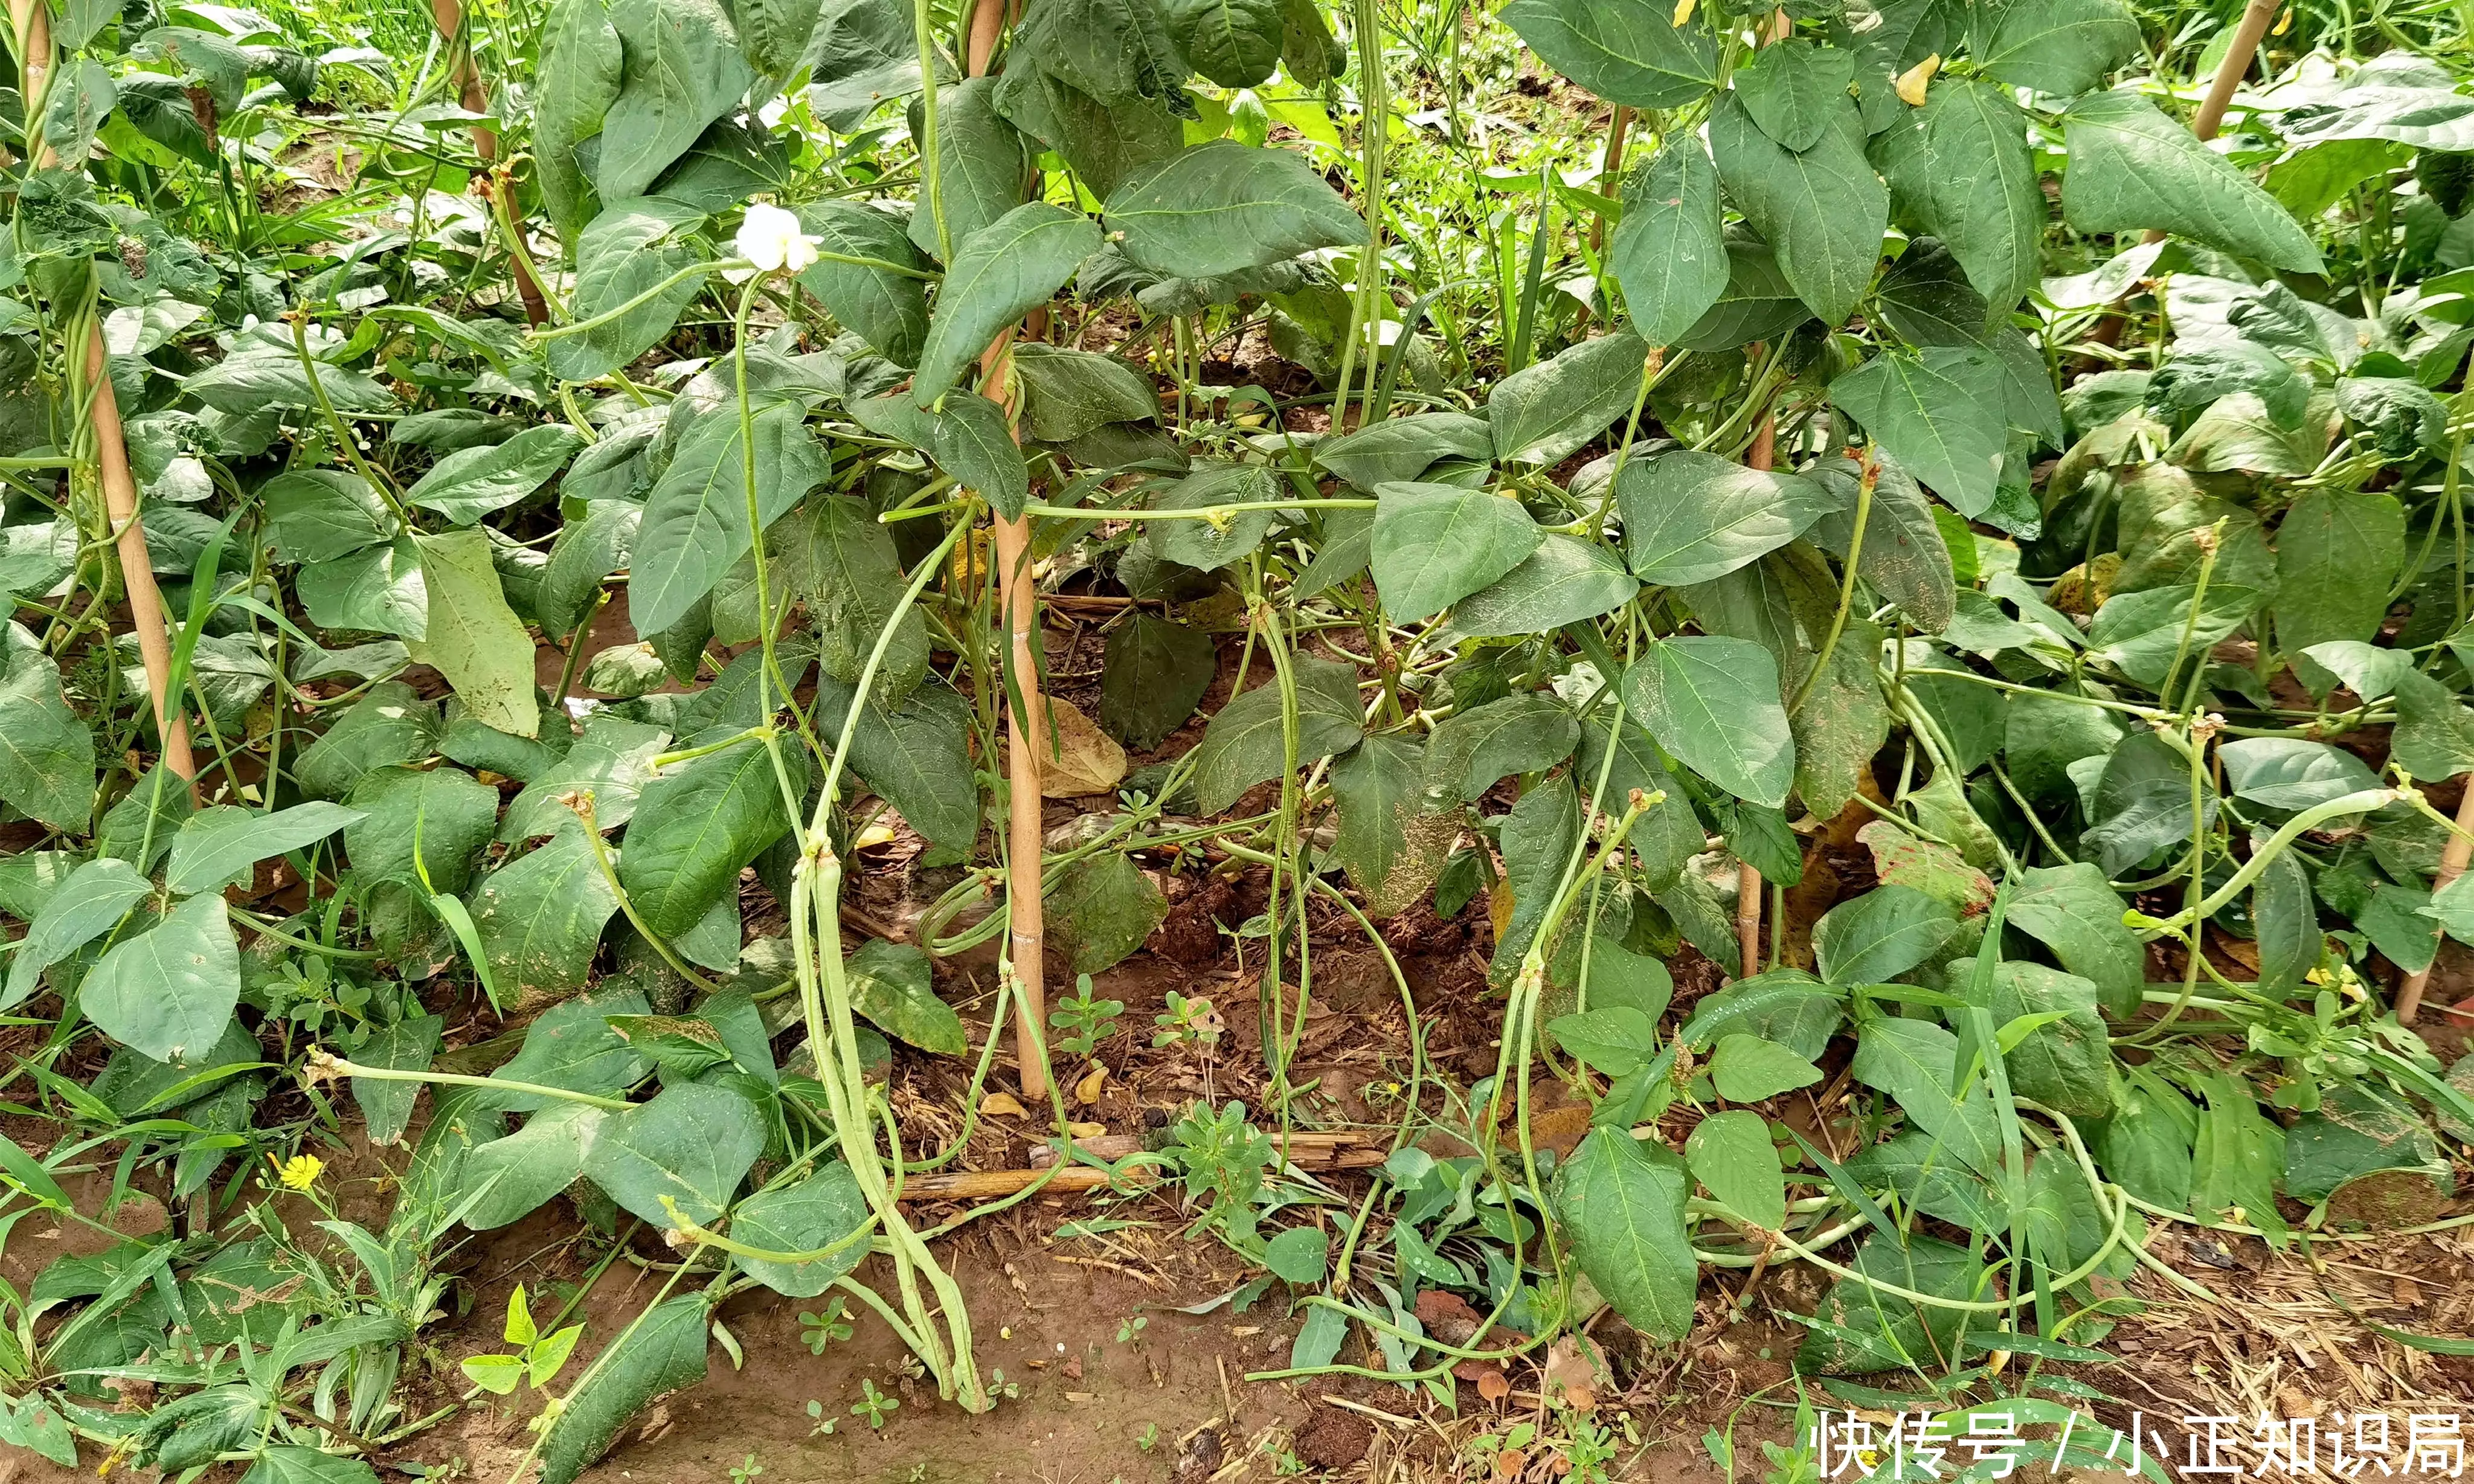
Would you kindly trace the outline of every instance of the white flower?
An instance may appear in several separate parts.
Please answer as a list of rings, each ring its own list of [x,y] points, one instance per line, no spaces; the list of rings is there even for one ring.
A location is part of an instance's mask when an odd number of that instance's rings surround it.
[[[767,203],[750,204],[735,240],[736,253],[763,272],[786,271],[794,275],[817,261],[816,245],[819,239],[802,232],[800,221],[792,212]]]

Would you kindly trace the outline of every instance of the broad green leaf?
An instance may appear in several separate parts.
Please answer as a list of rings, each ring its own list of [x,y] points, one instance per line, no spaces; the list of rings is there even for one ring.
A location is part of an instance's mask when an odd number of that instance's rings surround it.
[[[924,270],[925,262],[894,216],[857,202],[830,199],[804,204],[797,209],[804,231],[818,237],[824,251],[893,265],[881,267],[822,259],[799,274],[799,283],[825,304],[838,323],[861,335],[872,348],[899,366],[915,364],[926,335],[929,318],[923,280],[896,269]]]
[[[587,220],[593,190],[576,157],[577,147],[599,133],[607,110],[620,93],[626,58],[620,36],[612,24],[605,0],[556,0],[544,23],[533,118],[534,175],[562,239],[572,245]]]
[[[402,527],[369,482],[355,474],[329,469],[288,471],[270,479],[257,491],[265,511],[265,538],[273,544],[278,561],[303,564],[325,563],[366,547],[394,540]]]
[[[1956,1353],[1961,1326],[1975,1316],[1885,1294],[1874,1285],[1884,1284],[1943,1299],[1974,1301],[1982,1298],[1981,1263],[1965,1248],[1922,1235],[1875,1232],[1858,1247],[1851,1265],[1863,1280],[1843,1278],[1831,1283],[1812,1328],[1795,1354],[1799,1372],[1848,1375],[1935,1366]]]
[[[436,740],[439,722],[438,710],[403,682],[389,680],[375,684],[300,755],[291,771],[304,793],[337,800],[351,793],[361,778],[374,769],[411,762],[427,755]]]
[[[2102,870],[2085,862],[2034,869],[2023,873],[2005,919],[2008,925],[2046,944],[2071,972],[2097,985],[2108,1009],[2121,1015],[2135,1008],[2146,981],[2145,950],[2136,934],[2122,922],[2123,902],[2108,886]]]
[[[1304,1286],[1320,1284],[1326,1276],[1330,1235],[1318,1227],[1298,1227],[1281,1231],[1266,1245],[1264,1264],[1273,1275],[1290,1283]]]
[[[1623,695],[1632,714],[1667,752],[1728,792],[1756,803],[1782,808],[1794,777],[1795,755],[1773,660],[1759,645],[1739,640],[1702,635],[1654,640],[1622,677]]]
[[[908,584],[889,528],[875,520],[863,499],[846,496],[826,496],[806,500],[771,529],[767,546],[778,554],[786,583],[804,599],[818,641],[818,658],[827,673],[843,682],[856,683]],[[915,606],[903,611],[878,667],[873,693],[880,701],[900,702],[927,676],[930,641],[925,620]]]
[[[54,890],[18,942],[10,961],[5,994],[0,994],[0,1010],[11,1010],[36,992],[42,972],[113,928],[153,888],[130,862],[106,855],[80,865]]]
[[[1016,127],[1055,151],[1093,196],[1103,201],[1124,182],[1158,165],[1186,147],[1184,122],[1158,100],[1137,97],[1112,104],[1103,102],[1035,67],[1008,68],[998,84],[996,103],[1000,111]]]
[[[1446,718],[1433,728],[1425,754],[1426,774],[1439,802],[1475,801],[1501,779],[1515,774],[1541,772],[1569,757],[1580,739],[1580,725],[1569,709],[1545,693],[1528,693],[1506,697]]]
[[[1159,411],[1151,383],[1130,366],[1114,356],[1034,343],[1015,346],[1011,363],[1023,392],[1023,425],[1029,436],[1043,442],[1068,442],[1110,423],[1150,420]]]
[[[942,240],[936,212],[924,191],[910,220],[909,240],[922,253],[940,259],[949,256],[944,242],[958,248],[974,233],[1003,217],[1022,202],[1029,165],[1022,134],[996,110],[997,80],[982,75],[937,88],[938,206],[942,207]],[[914,136],[924,140],[924,131],[914,122]],[[914,102],[913,118],[924,118]]]
[[[1453,605],[1446,626],[1451,635],[1476,638],[1519,636],[1545,632],[1613,612],[1637,596],[1641,585],[1605,547],[1573,535],[1545,531],[1536,550],[1504,576]]]
[[[604,925],[618,909],[618,897],[596,863],[580,821],[561,827],[548,840],[485,875],[472,891],[471,914],[497,986],[513,1004],[538,994],[554,995],[572,991],[589,984],[592,961]]]
[[[594,181],[604,201],[644,195],[664,171],[690,151],[706,128],[738,107],[753,79],[727,12],[714,0],[613,0],[609,19],[625,44],[620,90],[604,112]]]
[[[1627,560],[1635,574],[1646,583],[1676,587],[1709,581],[1744,566],[1795,539],[1824,515],[1837,509],[1837,500],[1826,487],[1795,474],[1750,469],[1710,453],[1680,450],[1627,463],[1615,477],[1615,497],[1623,518]]]
[[[736,1242],[770,1252],[800,1253],[818,1251],[860,1232],[870,1212],[848,1165],[835,1160],[790,1185],[756,1192],[733,1210],[731,1230]],[[735,1255],[737,1265],[776,1292],[791,1298],[811,1298],[822,1293],[867,1255],[870,1248],[863,1237],[832,1256],[794,1264]]]
[[[1676,341],[1681,348],[1695,351],[1727,351],[1754,342],[1781,338],[1812,318],[1812,312],[1797,295],[1768,246],[1740,235],[1727,240],[1728,280],[1716,303]]]
[[[2006,437],[1999,386],[1987,398],[1987,382],[2000,375],[1990,356],[1944,362],[1952,370],[1976,373],[1963,381],[1924,358],[1892,353],[1880,354],[1831,381],[1831,400],[1908,472],[1971,520],[1992,506],[1998,490]]]
[[[1163,276],[1191,279],[1217,277],[1291,259],[1304,253],[1362,240],[1364,222],[1299,154],[1281,148],[1251,148],[1232,140],[1215,140],[1185,151],[1119,186],[1108,198],[1104,221],[1128,259]]]
[[[1813,927],[1813,947],[1822,977],[1832,985],[1846,986],[1884,983],[1927,961],[1954,936],[1959,926],[1955,912],[1946,904],[1907,887],[1883,886],[1830,909]]]
[[[2163,683],[2177,655],[2204,657],[2208,647],[2228,636],[2257,610],[2264,596],[2258,589],[2228,583],[2212,583],[2202,596],[2194,584],[2179,584],[2111,596],[2098,609],[2086,633],[2091,649],[2135,681],[2151,687]],[[2195,622],[2192,620],[2195,599],[2199,609]]]
[[[1147,536],[1152,550],[1162,558],[1203,572],[1216,571],[1244,559],[1265,541],[1276,518],[1272,512],[1228,514],[1217,521],[1204,518],[1150,522]],[[1281,497],[1279,480],[1267,467],[1250,464],[1204,463],[1156,496],[1151,502],[1154,510],[1203,509],[1269,502]]]
[[[654,1306],[613,1343],[624,1340],[616,1352],[597,1357],[587,1381],[576,1388],[542,1441],[542,1484],[570,1484],[610,1448],[627,1423],[657,1397],[702,1382],[706,1375],[708,1302],[702,1294],[684,1292]]]
[[[2134,89],[2082,95],[2063,118],[2070,164],[2062,188],[2063,211],[2072,226],[2084,232],[2101,234],[2158,229],[2279,269],[2316,273],[2324,265],[2318,249],[2280,205],[2175,120],[2167,116]]]
[[[598,989],[552,1005],[534,1020],[517,1056],[497,1070],[499,1079],[604,1096],[615,1096],[642,1079],[652,1069],[646,1058],[612,1029],[612,1018],[646,1014],[650,1008],[643,991],[620,980],[612,980]],[[540,1093],[510,1093],[481,1089],[474,1094],[477,1107],[505,1111],[538,1111],[576,1105]]]
[[[2241,738],[2219,745],[2218,755],[2224,767],[2226,784],[2237,796],[2251,800],[2272,811],[2295,812],[2355,792],[2379,789],[2379,778],[2354,754],[2328,744],[2297,738]]]
[[[1016,207],[984,229],[958,241],[936,301],[910,392],[915,406],[928,407],[952,387],[1002,329],[1046,301],[1072,277],[1077,266],[1102,246],[1099,227],[1084,216],[1034,201]]]
[[[464,449],[450,452],[404,493],[408,501],[445,514],[453,524],[469,524],[489,512],[503,508],[526,498],[556,474],[584,444],[582,436],[565,424],[551,423],[531,427],[501,444]]]
[[[1628,1129],[1599,1129],[1592,1131],[1552,1178],[1551,1198],[1579,1265],[1616,1312],[1643,1333],[1663,1344],[1681,1341],[1692,1328],[1698,1272],[1684,1217],[1691,1180],[1683,1159],[1661,1146],[1633,1139]]]
[[[1579,800],[1570,778],[1560,773],[1525,792],[1498,824],[1498,842],[1503,859],[1503,881],[1513,894],[1513,911],[1494,943],[1492,974],[1497,981],[1508,981],[1528,951],[1552,904],[1582,830]]]
[[[2288,656],[2330,641],[2369,641],[2376,636],[2389,608],[2389,593],[2405,561],[2406,523],[2402,505],[2392,495],[2340,489],[2316,489],[2305,492],[2289,508],[2277,531],[2277,595],[2273,607],[2277,645]]]
[[[360,1459],[326,1453],[314,1448],[293,1445],[267,1447],[241,1480],[241,1484],[377,1484],[378,1475],[370,1464]]]
[[[1128,856],[1111,851],[1069,872],[1044,893],[1045,922],[1054,942],[1067,953],[1070,966],[1077,974],[1098,974],[1135,953],[1164,919],[1170,907],[1160,890]]]
[[[1558,72],[1607,102],[1643,109],[1670,109],[1704,97],[1717,83],[1717,40],[1706,22],[1693,19],[1679,27],[1663,8],[1626,0],[1512,0],[1499,13],[1528,46]]]
[[[1459,412],[1441,412],[1385,419],[1319,442],[1312,450],[1315,461],[1352,486],[1370,492],[1383,483],[1413,480],[1440,459],[1456,457],[1477,462],[1493,461],[1492,432],[1485,420]]]
[[[1656,1058],[1661,1048],[1655,1021],[1641,1010],[1629,1007],[1615,1006],[1559,1016],[1544,1028],[1557,1045],[1600,1074],[1613,1078],[1631,1075]]]
[[[173,840],[165,887],[177,895],[218,890],[235,880],[245,881],[256,862],[310,845],[364,818],[360,811],[327,802],[307,802],[270,814],[230,805],[204,810],[182,824]]]
[[[1855,60],[1852,52],[1790,36],[1760,49],[1737,68],[1733,77],[1734,98],[1771,140],[1789,152],[1808,151],[1829,132],[1854,83]]]
[[[417,535],[428,597],[424,658],[451,682],[467,713],[497,730],[521,737],[536,737],[541,718],[534,693],[534,643],[506,601],[487,536],[477,528],[468,528],[437,535]]]
[[[1867,1189],[1891,1191],[1913,1209],[1974,1230],[1996,1231],[2006,1229],[2009,1223],[2005,1203],[1992,1184],[1959,1164],[1928,1135],[1918,1130],[1909,1130],[1885,1142],[1860,1151],[1846,1163],[1847,1173]]]
[[[1061,0],[1043,11],[1031,12],[1016,31],[1013,47],[1050,74],[1104,104],[1122,104],[1139,98],[1167,100],[1193,111],[1178,91],[1186,68],[1170,36],[1163,9],[1140,0]]]
[[[1859,573],[1880,596],[1898,604],[1917,631],[1938,634],[1949,628],[1956,613],[1957,595],[1950,549],[1935,522],[1932,505],[1919,485],[1904,469],[1885,461],[1880,469],[1866,523]],[[1824,465],[1817,477],[1838,495],[1837,508],[1824,514],[1810,528],[1809,539],[1844,562],[1854,534],[1855,474]]]
[[[1461,827],[1460,817],[1427,813],[1425,757],[1419,744],[1401,737],[1370,737],[1335,763],[1330,775],[1338,820],[1331,851],[1376,918],[1385,917],[1409,908],[1431,888]]]
[[[1030,475],[1011,423],[1004,409],[985,397],[958,390],[948,393],[937,409],[931,449],[937,462],[963,488],[982,495],[1003,520],[1018,519],[1030,495]]]
[[[1889,195],[1863,154],[1864,131],[1854,101],[1842,95],[1818,141],[1802,153],[1784,149],[1765,134],[1733,95],[1723,100],[1710,120],[1709,136],[1718,174],[1748,221],[1776,253],[1778,265],[1807,306],[1829,326],[1842,322],[1871,284],[1888,221]]]
[[[626,833],[618,875],[628,896],[653,933],[674,938],[689,933],[716,903],[737,892],[740,870],[793,827],[785,806],[785,789],[793,799],[805,796],[808,771],[805,749],[785,746],[777,756],[760,741],[751,739],[662,770],[646,782]]]
[[[606,1118],[586,1155],[585,1173],[621,1207],[662,1230],[672,1229],[680,1218],[702,1225],[718,1217],[765,1145],[764,1119],[753,1102],[735,1089],[716,1084],[691,1083],[670,1087],[651,1101]],[[677,1207],[675,1217],[664,1205],[665,1196]]]
[[[589,505],[584,516],[562,526],[552,546],[540,584],[533,596],[533,607],[546,636],[563,639],[574,632],[590,614],[605,579],[627,566],[642,518],[642,506],[623,500],[595,500]]]
[[[59,668],[24,628],[11,623],[0,641],[6,655],[0,655],[0,800],[36,820],[60,830],[81,833],[89,823],[94,803],[95,767],[93,739],[88,727],[69,707],[62,693]]]
[[[2326,1204],[2333,1221],[2381,1229],[2422,1224],[2441,1215],[2455,1190],[2453,1173],[2427,1122],[2409,1107],[2370,1086],[2339,1083],[2329,1087],[2320,1107],[2298,1118],[2287,1132],[2284,1174],[2285,1190],[2297,1201]]]
[[[2062,1019],[2036,1027],[2003,1055],[2012,1092],[2079,1119],[2101,1119],[2115,1107],[2113,1058],[2106,1026],[2098,1011],[2100,995],[2098,986],[2087,979],[2022,961],[2005,961],[1995,966],[1989,1009],[1995,1025],[2005,1027],[2026,1017],[2061,1012]]]
[[[1284,31],[1284,8],[1279,0],[1168,0],[1165,9],[1171,38],[1194,68],[1214,83],[1226,87],[1250,88],[1269,80],[1279,61]]]
[[[426,1071],[440,1043],[444,1027],[443,1017],[425,1013],[375,1029],[353,1055],[361,1064],[396,1070]],[[358,1077],[352,1079],[353,1098],[361,1112],[372,1144],[385,1148],[400,1142],[413,1112],[422,1083]]]
[[[639,632],[659,632],[678,621],[698,599],[706,597],[753,545],[747,489],[746,449],[739,417],[726,413],[693,420],[648,500],[636,540],[629,591],[631,615]],[[758,524],[769,525],[832,474],[831,455],[807,428],[799,405],[777,402],[754,413],[752,421]]]
[[[1214,715],[1195,751],[1194,788],[1200,815],[1222,814],[1253,785],[1280,776],[1285,769],[1282,690],[1274,681],[1235,695]],[[1354,668],[1344,663],[1302,655],[1293,662],[1297,706],[1297,760],[1299,766],[1355,744],[1363,734]]]
[[[1217,675],[1217,654],[1209,634],[1138,611],[1123,625],[1110,632],[1104,652],[1098,722],[1128,749],[1148,751],[1186,722]]]
[[[2002,1147],[1990,1084],[1979,1076],[1962,1100],[1953,1093],[1958,1039],[1943,1027],[1921,1020],[1883,1014],[1865,1023],[1858,1034],[1856,1054],[1850,1066],[1856,1079],[1891,1096],[1914,1125],[1940,1141],[1949,1154],[1989,1180],[2002,1179]]]
[[[429,591],[416,537],[405,536],[334,558],[304,565],[297,575],[295,592],[311,621],[323,628],[371,631],[397,635],[411,642],[426,639]]]
[[[2405,670],[2397,676],[2395,693],[2398,720],[2390,738],[2390,762],[2416,779],[2441,779],[2474,768],[2474,717],[2443,684],[2417,670]]]
[[[1754,1226],[1769,1231],[1782,1229],[1785,1220],[1783,1170],[1762,1116],[1745,1109],[1710,1114],[1696,1125],[1686,1141],[1686,1157],[1691,1173],[1725,1207]]]
[[[1977,7],[1971,19],[1969,48],[1984,72],[2002,83],[2057,97],[2073,97],[2098,85],[2114,67],[2140,49],[2138,19],[2124,0],[1997,0]]]
[[[948,687],[933,682],[922,685],[897,706],[887,707],[871,696],[852,736],[849,768],[888,802],[916,832],[940,847],[967,852],[981,828],[977,782],[969,750],[968,705]],[[837,739],[852,700],[851,686],[826,675],[816,685],[816,723],[823,736]]]
[[[1380,486],[1370,551],[1371,573],[1393,621],[1405,624],[1424,620],[1509,573],[1534,551],[1543,536],[1519,501],[1484,489],[1470,490],[1437,484],[1395,483]]]
[[[1527,367],[1494,384],[1487,404],[1495,456],[1506,463],[1554,465],[1589,443],[1628,411],[1637,398],[1650,347],[1637,333],[1621,330],[1572,347],[1548,359]]]
[[[1734,1103],[1757,1103],[1821,1081],[1822,1074],[1812,1062],[1789,1048],[1753,1034],[1734,1033],[1718,1037],[1709,1062],[1710,1075],[1720,1097]]]
[[[959,1057],[968,1051],[967,1034],[958,1015],[934,993],[932,963],[920,948],[872,938],[859,947],[845,962],[854,1008],[888,1034],[934,1054]]]
[[[660,197],[615,198],[580,231],[573,243],[578,267],[571,308],[578,320],[601,320],[595,328],[546,343],[551,373],[567,381],[592,380],[624,367],[667,336],[684,308],[703,290],[704,280],[695,276],[670,281],[701,260],[698,249],[682,239],[705,221],[705,213],[685,203]]]
[[[628,822],[645,782],[652,776],[652,760],[667,748],[672,737],[664,730],[604,712],[592,716],[568,750],[532,778],[511,802],[497,828],[497,839],[514,845],[535,837],[553,834],[577,815],[567,795],[592,792],[598,827],[605,833]]]
[[[1610,247],[1607,269],[1620,287],[1634,331],[1651,346],[1672,346],[1711,309],[1727,286],[1731,269],[1723,237],[1717,175],[1705,147],[1696,134],[1681,133],[1670,136],[1654,158],[1625,180],[1622,191],[1624,212]]]
[[[1810,1060],[1820,1058],[1845,1015],[1845,992],[1802,970],[1778,969],[1739,981],[1699,1001],[1681,1036],[1696,1050],[1708,1051],[1725,1036],[1737,1034],[1757,1035],[1779,1044]]]
[[[190,1050],[213,1045],[230,1019],[241,989],[238,950],[222,895],[207,892],[177,904],[157,925],[122,940],[107,952],[79,985],[78,1004],[88,1019],[115,1040],[159,1061],[175,1060]]]

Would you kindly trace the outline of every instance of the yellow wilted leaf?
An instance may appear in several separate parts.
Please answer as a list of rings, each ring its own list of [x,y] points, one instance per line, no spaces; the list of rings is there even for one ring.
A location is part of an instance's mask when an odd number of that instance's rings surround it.
[[[1075,1097],[1078,1102],[1084,1105],[1096,1104],[1105,1083],[1108,1074],[1105,1066],[1096,1065],[1075,1085]]]
[[[1934,53],[1900,76],[1894,85],[1900,98],[1911,107],[1922,107],[1926,102],[1928,83],[1941,65],[1941,57]]]
[[[1049,704],[1055,746],[1041,756],[1041,794],[1050,798],[1070,798],[1111,792],[1127,774],[1127,761],[1124,749],[1069,701],[1051,698]]]
[[[1003,1091],[994,1091],[983,1097],[980,1106],[980,1111],[982,1116],[1005,1116],[1021,1117],[1028,1116],[1028,1112],[1021,1103],[1010,1094]]]
[[[1099,1137],[1106,1132],[1105,1126],[1096,1122],[1070,1122],[1067,1127],[1074,1138],[1079,1139]]]
[[[1508,931],[1515,909],[1515,894],[1508,879],[1499,877],[1490,889],[1489,898],[1490,914],[1494,936],[1498,942]]]
[[[1686,25],[1695,12],[1697,0],[1679,0],[1673,13],[1672,24],[1677,30]]]

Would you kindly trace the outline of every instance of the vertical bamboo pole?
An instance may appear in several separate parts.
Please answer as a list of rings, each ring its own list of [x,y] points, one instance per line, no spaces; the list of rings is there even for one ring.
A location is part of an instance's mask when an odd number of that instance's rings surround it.
[[[1756,867],[1739,860],[1736,927],[1741,960],[1741,977],[1750,978],[1761,972],[1759,953],[1762,912],[1763,878]],[[1774,412],[1763,410],[1745,462],[1751,469],[1766,471],[1774,467],[1776,425]],[[1851,552],[1849,559],[1852,564],[1856,556]]]
[[[161,761],[182,779],[194,779],[195,771],[183,713],[167,692],[171,661],[169,634],[138,511],[138,493],[128,458],[99,317],[83,318],[85,344],[69,352],[82,356],[90,394],[90,418],[105,508],[115,533],[115,547],[161,745]],[[11,0],[12,26],[21,67],[21,99],[26,100],[31,146],[38,166],[51,162],[33,110],[45,96],[52,57],[47,0]]]
[[[501,173],[494,181],[489,167],[497,160],[499,141],[496,131],[484,123],[472,128],[471,135],[485,171],[474,186],[486,204],[495,201],[509,239],[509,267],[530,325],[539,327],[549,323],[547,306],[527,254],[517,237],[521,222],[510,183]],[[469,113],[487,113],[488,96],[465,34],[465,19],[459,0],[431,0],[433,20],[442,41],[450,52],[451,78],[457,84],[460,106]]]
[[[1015,1044],[1021,1085],[1027,1098],[1047,1096],[1051,1078],[1038,1029],[1044,1021],[1044,916],[1042,895],[1042,759],[1050,730],[1031,719],[1047,718],[1033,645],[1038,642],[1035,585],[1031,568],[1030,518],[994,520],[994,548],[1007,646],[1003,659],[1017,704],[1007,706],[1008,777],[1008,952],[1016,985]],[[1007,13],[1004,0],[978,0],[971,16],[965,66],[970,77],[985,75]],[[982,385],[995,389],[1011,424],[1016,409],[1008,373],[1013,329],[1009,327],[982,357]]]
[[[2467,833],[2474,830],[2474,774],[2460,775],[2465,790],[2456,815],[2457,830],[2448,839],[2435,876],[2434,894],[2462,876],[2474,857],[2474,838]],[[2414,1024],[2432,971],[2429,966],[2405,978],[2394,1000],[2394,1014],[2400,1025]]]
[[[2243,16],[2192,121],[2192,133],[2202,141],[2215,139],[2233,95],[2251,67],[2259,46],[2275,18],[2280,0],[2248,0]],[[2170,234],[2161,230],[2149,230],[2142,239],[2149,243],[2161,241]],[[2118,326],[2118,318],[2107,322]]]

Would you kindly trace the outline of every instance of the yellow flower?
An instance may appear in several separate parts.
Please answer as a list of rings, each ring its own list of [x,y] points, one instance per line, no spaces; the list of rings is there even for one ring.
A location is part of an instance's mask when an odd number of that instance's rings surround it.
[[[316,1182],[324,1169],[323,1161],[311,1155],[300,1154],[279,1163],[270,1154],[270,1163],[275,1164],[279,1181],[285,1188],[305,1193]]]

